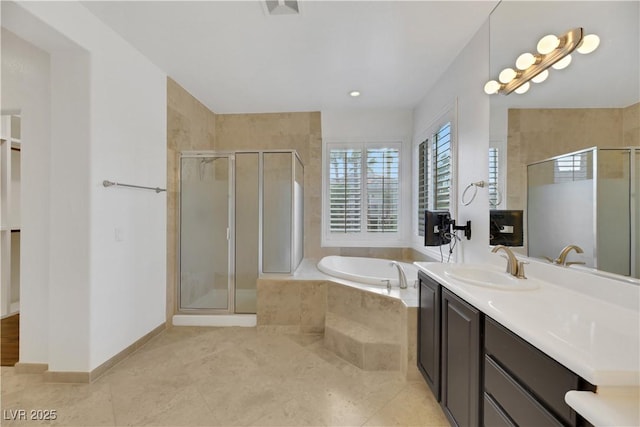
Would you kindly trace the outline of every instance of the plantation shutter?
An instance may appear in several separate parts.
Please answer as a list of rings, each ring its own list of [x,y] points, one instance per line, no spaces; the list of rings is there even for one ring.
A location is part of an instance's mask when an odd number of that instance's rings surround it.
[[[424,140],[418,147],[418,230],[419,236],[424,236],[425,223],[424,212],[428,206],[427,202],[428,200],[428,174],[429,170],[428,165],[428,140]]]
[[[447,123],[439,129],[434,136],[433,147],[433,174],[431,174],[434,178],[433,186],[434,195],[433,208],[436,210],[449,210],[450,205],[451,183],[451,124]]]
[[[489,200],[490,208],[493,209],[497,208],[499,200],[498,190],[499,156],[498,149],[494,147],[489,147],[489,175],[488,180]]]
[[[555,160],[554,175],[554,183],[561,183],[591,179],[588,173],[587,162],[589,153],[578,153],[578,154],[561,157]]]
[[[358,233],[361,229],[362,169],[362,151],[358,149],[330,149],[330,233]]]
[[[376,233],[397,232],[398,228],[399,174],[399,150],[391,148],[366,149],[366,157],[367,179],[366,185],[367,197],[367,231]]]

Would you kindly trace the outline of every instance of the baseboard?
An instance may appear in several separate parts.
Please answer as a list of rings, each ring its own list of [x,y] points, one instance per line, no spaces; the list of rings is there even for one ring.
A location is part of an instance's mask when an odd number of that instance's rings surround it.
[[[38,363],[27,363],[17,362],[15,365],[15,372],[19,374],[41,374],[48,370],[48,364]]]
[[[47,365],[43,365],[45,368],[38,372],[43,372],[44,382],[61,383],[90,383],[94,381],[114,366],[136,351],[154,337],[162,332],[166,329],[166,325],[163,321],[163,323],[100,365],[89,372],[75,372],[53,371],[47,370]]]
[[[48,370],[43,373],[43,378],[45,382],[52,383],[91,383],[90,372],[75,372],[53,371]]]
[[[146,343],[166,329],[166,323],[162,323],[154,329],[123,350],[100,365],[94,369],[89,373],[90,377],[89,383],[94,381],[118,363],[136,351]]]

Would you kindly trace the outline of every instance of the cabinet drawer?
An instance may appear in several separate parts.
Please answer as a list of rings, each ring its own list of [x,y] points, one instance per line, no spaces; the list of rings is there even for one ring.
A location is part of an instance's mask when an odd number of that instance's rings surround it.
[[[580,377],[542,352],[491,319],[486,316],[485,329],[485,353],[498,361],[503,368],[539,400],[543,402],[545,406],[566,423],[572,425],[576,425],[576,415],[564,401],[564,396],[568,390],[595,390],[594,386],[584,387]]]
[[[485,393],[484,396],[484,404],[483,408],[484,418],[483,423],[484,427],[515,427],[515,426],[502,411],[491,397]]]
[[[488,356],[486,356],[484,365],[485,371],[485,392],[495,400],[518,426],[533,426],[537,427],[550,426],[556,426],[560,427],[564,425],[538,403],[534,398]],[[487,423],[487,415],[485,412],[485,425],[492,425]]]

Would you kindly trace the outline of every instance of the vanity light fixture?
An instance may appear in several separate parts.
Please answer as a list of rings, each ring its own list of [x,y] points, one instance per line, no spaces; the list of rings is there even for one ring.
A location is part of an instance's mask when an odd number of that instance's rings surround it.
[[[498,79],[487,82],[484,87],[485,93],[490,95],[499,93],[505,95],[515,92],[519,94],[526,93],[530,87],[529,81],[536,83],[542,83],[548,76],[550,67],[559,70],[566,68],[572,61],[571,54],[574,50],[582,54],[592,53],[599,45],[600,41],[598,36],[594,34],[584,36],[584,29],[579,27],[570,30],[561,36],[549,35],[543,37],[537,44],[537,53],[523,53],[516,59],[515,68],[506,68],[500,72]]]

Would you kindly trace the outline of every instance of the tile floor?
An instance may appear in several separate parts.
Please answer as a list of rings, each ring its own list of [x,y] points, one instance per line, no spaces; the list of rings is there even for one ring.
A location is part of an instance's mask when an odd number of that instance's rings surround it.
[[[12,368],[1,368],[2,426],[48,425],[81,426],[387,426],[449,426],[439,406],[423,381],[408,382],[395,372],[365,372],[351,365],[324,349],[321,335],[288,335],[268,333],[251,328],[200,328],[176,327],[164,332],[91,384],[59,384],[43,383],[41,375],[17,375]],[[10,420],[12,412],[19,409],[30,409],[56,410],[57,418],[54,422]]]

